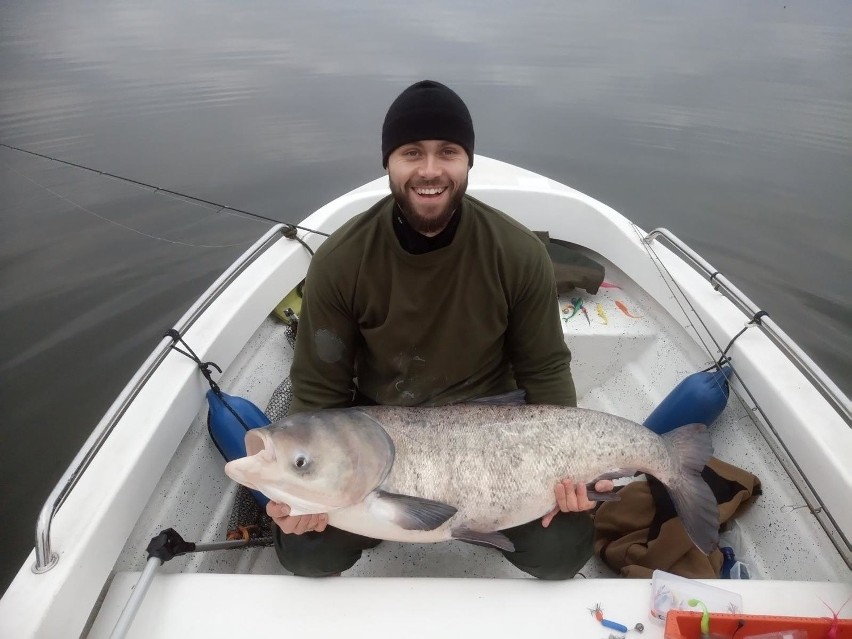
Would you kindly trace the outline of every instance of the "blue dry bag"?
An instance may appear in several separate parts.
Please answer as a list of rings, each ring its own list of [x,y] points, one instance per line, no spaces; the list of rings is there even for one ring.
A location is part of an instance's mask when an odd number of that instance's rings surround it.
[[[684,425],[695,423],[701,423],[709,427],[725,408],[729,394],[728,379],[732,371],[729,366],[725,366],[715,372],[696,372],[679,383],[659,405],[643,423],[646,427],[658,434],[662,434]]]
[[[209,406],[207,424],[211,438],[225,460],[230,461],[246,456],[245,441],[245,434],[249,429],[269,425],[270,421],[263,412],[254,404],[245,398],[228,395],[222,392],[217,393],[211,389],[206,394]],[[270,500],[258,491],[250,490],[255,499],[262,508]]]

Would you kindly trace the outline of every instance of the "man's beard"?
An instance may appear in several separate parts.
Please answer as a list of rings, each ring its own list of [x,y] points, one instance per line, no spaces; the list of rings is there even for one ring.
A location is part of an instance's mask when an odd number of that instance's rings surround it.
[[[464,182],[457,185],[450,198],[445,208],[438,213],[425,216],[419,212],[413,202],[417,195],[411,196],[407,184],[401,189],[390,180],[390,189],[403,214],[409,226],[419,233],[425,235],[435,234],[444,229],[460,205],[468,184],[468,180],[466,176]],[[417,186],[427,188],[429,184],[420,184]],[[447,188],[451,190],[453,186],[451,183]]]

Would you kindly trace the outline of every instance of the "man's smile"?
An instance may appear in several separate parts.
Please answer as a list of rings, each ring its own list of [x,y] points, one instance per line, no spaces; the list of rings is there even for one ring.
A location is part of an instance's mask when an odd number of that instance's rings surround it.
[[[441,195],[448,187],[445,186],[441,187],[414,187],[413,189],[418,196],[425,197],[437,197]]]

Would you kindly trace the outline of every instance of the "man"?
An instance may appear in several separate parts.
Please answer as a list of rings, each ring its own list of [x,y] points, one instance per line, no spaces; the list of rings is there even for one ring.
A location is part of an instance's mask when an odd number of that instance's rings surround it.
[[[544,246],[535,235],[504,214],[466,195],[469,168],[473,165],[474,131],[469,111],[457,94],[439,82],[421,81],[404,90],[388,109],[382,132],[383,166],[387,169],[392,194],[343,226],[317,250],[308,272],[291,376],[294,391],[291,412],[362,404],[441,405],[523,388],[529,403],[577,405],[569,358],[556,308],[554,271]],[[567,480],[556,485],[557,508],[543,519],[502,532],[512,540],[517,551],[504,554],[510,562],[536,577],[553,579],[572,577],[591,555],[593,532],[586,489]],[[290,517],[287,505],[271,502],[266,510],[278,526],[274,542],[282,564],[297,575],[329,576],[351,567],[365,549],[379,542],[330,527],[325,514]],[[611,490],[612,482],[598,482],[597,490]]]

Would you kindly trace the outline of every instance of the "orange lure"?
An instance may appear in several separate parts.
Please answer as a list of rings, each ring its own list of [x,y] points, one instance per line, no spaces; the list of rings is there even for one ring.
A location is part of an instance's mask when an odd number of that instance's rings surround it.
[[[633,318],[638,319],[644,316],[637,316],[632,314],[623,302],[616,300],[615,304],[618,309],[627,316]]]

